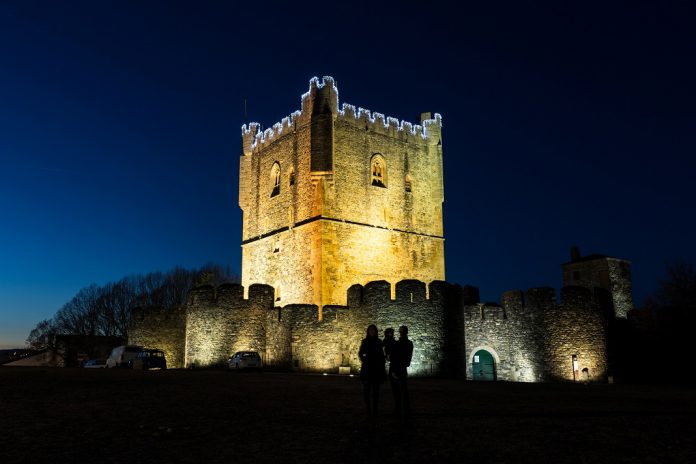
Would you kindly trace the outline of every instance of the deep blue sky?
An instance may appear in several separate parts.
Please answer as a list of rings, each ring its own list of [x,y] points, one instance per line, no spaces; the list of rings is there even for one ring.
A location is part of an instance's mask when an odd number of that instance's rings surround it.
[[[336,77],[341,100],[402,119],[415,120],[423,110],[442,113],[444,127],[446,271],[449,281],[480,286],[483,299],[496,300],[505,289],[561,284],[560,267],[571,245],[632,260],[637,303],[652,293],[666,262],[680,257],[696,262],[693,180],[696,148],[694,14],[681,4],[665,2],[653,7],[630,2],[609,7],[606,2],[565,2],[552,8],[520,9],[497,3],[495,12],[420,1],[411,5],[352,1],[339,8],[328,2],[264,2],[238,9],[233,2],[55,2],[5,1],[0,3],[0,346],[20,346],[35,323],[51,315],[81,287],[176,265],[197,266],[213,261],[240,267],[241,213],[237,205],[238,163],[244,98],[248,99],[250,118],[269,126],[296,109],[312,75]]]

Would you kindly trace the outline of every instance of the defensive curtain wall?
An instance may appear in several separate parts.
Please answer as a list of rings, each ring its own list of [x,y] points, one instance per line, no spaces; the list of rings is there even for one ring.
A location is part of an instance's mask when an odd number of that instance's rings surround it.
[[[393,299],[391,285],[385,280],[349,287],[346,306],[325,306],[320,321],[316,305],[298,305],[274,306],[274,288],[266,285],[252,284],[245,299],[243,286],[232,284],[199,287],[192,290],[186,307],[172,312],[149,309],[135,311],[129,334],[129,343],[164,349],[171,367],[201,367],[221,365],[236,351],[253,350],[261,353],[267,367],[312,372],[338,373],[339,366],[349,367],[354,374],[359,371],[358,347],[368,325],[374,323],[381,330],[408,324],[414,347],[414,357],[410,371],[412,375],[444,375],[476,377],[474,358],[480,352],[488,353],[495,360],[495,375],[498,380],[523,381],[573,380],[573,369],[580,380],[604,381],[607,373],[605,340],[606,321],[599,304],[592,291],[579,287],[563,287],[559,303],[553,288],[538,288],[504,293],[500,305],[480,304],[476,287],[452,285],[441,281],[432,282],[428,287],[421,281],[405,280],[396,284]],[[573,367],[573,354],[578,364]]]

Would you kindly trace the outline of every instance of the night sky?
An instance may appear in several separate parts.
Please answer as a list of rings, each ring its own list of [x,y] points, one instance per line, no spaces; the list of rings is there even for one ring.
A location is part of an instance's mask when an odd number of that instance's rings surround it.
[[[0,3],[0,347],[20,346],[37,321],[52,316],[80,287],[176,266],[197,267],[212,261],[241,268],[241,212],[237,205],[240,132],[247,98],[249,118],[268,127],[298,108],[311,76],[331,75],[337,80],[340,101],[415,122],[422,111],[440,112],[443,117],[446,280],[480,286],[483,300],[498,300],[503,290],[561,284],[560,264],[568,260],[570,246],[632,260],[636,304],[652,293],[666,263],[678,258],[696,261],[694,199],[696,136],[695,15],[682,3],[652,3],[564,2],[551,8],[527,9],[496,3],[496,11],[434,3],[348,2],[341,8],[329,2],[246,2],[244,9],[231,2],[58,2],[4,1]]]

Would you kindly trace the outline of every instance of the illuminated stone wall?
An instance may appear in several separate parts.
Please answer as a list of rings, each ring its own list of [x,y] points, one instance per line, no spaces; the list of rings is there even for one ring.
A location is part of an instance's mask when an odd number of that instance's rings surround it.
[[[321,319],[324,305],[346,304],[346,292],[351,284],[383,279],[394,284],[402,279],[417,279],[427,282],[444,279],[444,248],[442,222],[443,193],[441,123],[439,115],[424,114],[419,126],[344,104],[339,110],[337,89],[332,78],[326,77],[322,81],[312,79],[309,92],[302,96],[301,109],[266,131],[260,131],[256,122],[242,128],[243,154],[240,161],[239,204],[243,211],[243,233],[242,284],[267,283],[275,287],[279,304],[317,304]],[[371,161],[376,154],[382,162],[382,186],[373,185]],[[275,165],[280,167],[280,182],[273,174]]]
[[[175,368],[183,367],[185,357],[184,342],[186,334],[186,312],[184,307],[172,311],[168,311],[158,308],[138,308],[133,311],[129,329],[128,344],[142,346],[149,349],[161,349],[165,354],[168,367]]]
[[[503,294],[502,306],[477,304],[465,306],[465,333],[467,378],[473,378],[472,366],[474,354],[480,349],[490,352],[496,360],[496,374],[498,380],[533,382],[543,380],[543,359],[541,347],[543,332],[540,322],[541,312],[523,305],[523,294],[517,290]]]
[[[342,361],[341,356],[342,346],[344,342],[343,331],[345,325],[338,322],[345,322],[340,318],[339,313],[346,314],[346,307],[324,306],[324,319],[318,320],[318,306],[296,305],[282,308],[282,318],[290,328],[290,364],[293,369],[302,371],[325,372],[335,373]]]
[[[453,289],[443,281],[429,284],[434,298],[426,299],[426,285],[422,282],[411,280],[397,282],[395,288],[395,299],[391,300],[391,286],[385,281],[371,282],[364,286],[355,285],[350,288],[348,294],[348,303],[350,311],[348,329],[345,334],[345,356],[355,371],[359,370],[360,363],[357,355],[361,341],[365,337],[367,326],[372,323],[376,324],[382,337],[384,329],[391,327],[398,333],[398,326],[403,325],[409,326],[409,339],[414,343],[414,350],[410,373],[414,375],[440,375],[448,354],[445,350],[448,333],[445,326],[445,311],[457,311],[461,308],[446,306],[443,294]]]
[[[442,282],[430,283],[430,298],[426,298],[426,285],[422,282],[409,280],[396,283],[394,300],[391,285],[385,281],[371,282],[364,286],[354,285],[347,291],[348,306],[324,306],[322,320],[318,319],[318,307],[306,305],[289,305],[273,312],[267,332],[267,344],[266,357],[272,365],[289,366],[296,370],[322,372],[337,372],[339,366],[347,366],[355,373],[359,372],[358,350],[369,324],[376,324],[381,334],[388,326],[397,330],[400,325],[409,325],[409,338],[414,342],[414,355],[410,371],[412,375],[434,375],[444,373],[456,373],[456,366],[463,366],[463,325],[460,331],[455,327],[448,331],[445,324],[451,320],[463,320],[456,315],[461,314],[461,288]]]
[[[580,287],[564,287],[561,291],[561,303],[557,305],[554,288],[532,288],[524,294],[520,291],[505,292],[501,300],[502,306],[486,305],[469,305],[465,307],[465,336],[467,367],[467,377],[472,378],[472,363],[474,354],[481,349],[490,352],[496,360],[496,371],[498,380],[533,382],[542,381],[573,380],[572,356],[577,355],[579,375],[578,380],[583,380],[582,369],[587,368],[589,381],[606,381],[607,371],[606,332],[606,321],[600,304],[594,300],[590,291]]]
[[[590,381],[606,381],[607,373],[606,330],[607,324],[599,304],[593,300],[590,290],[580,287],[563,287],[561,291],[561,302],[544,312],[544,338],[545,354],[548,359],[547,370],[549,380],[573,380],[572,355],[577,355],[579,380],[583,378],[582,370],[587,368]]]
[[[201,366],[224,365],[229,357],[237,351],[252,351],[265,352],[266,326],[267,313],[273,306],[273,288],[265,285],[251,285],[248,299],[243,298],[244,288],[236,284],[224,284],[216,288],[205,286],[193,289],[190,294],[187,309],[187,318],[185,344],[185,366]]]
[[[171,367],[224,365],[229,356],[237,351],[251,350],[260,352],[268,367],[314,372],[337,372],[340,365],[350,367],[353,373],[359,372],[360,364],[357,353],[368,324],[377,324],[381,336],[385,328],[407,325],[414,345],[414,355],[410,373],[415,376],[444,375],[472,377],[472,359],[477,350],[485,349],[495,357],[498,380],[533,382],[572,379],[572,355],[577,355],[580,380],[584,379],[581,370],[587,367],[590,381],[605,381],[607,371],[606,348],[606,319],[599,303],[589,290],[581,287],[564,287],[561,291],[561,302],[557,304],[554,288],[542,288],[507,292],[502,296],[501,305],[479,304],[477,288],[461,287],[438,281],[428,284],[414,280],[404,280],[393,286],[384,280],[349,287],[346,305],[324,306],[321,320],[317,305],[295,305],[275,306],[273,287],[253,284],[246,299],[241,285],[226,284],[216,288],[204,286],[192,290],[186,310],[170,314],[154,310],[136,313],[131,329],[129,343],[164,349]]]
[[[242,280],[247,286],[254,283],[267,282],[276,289],[277,305],[285,305],[300,302],[307,304],[315,301],[314,282],[321,260],[321,250],[322,224],[318,221],[295,228],[282,231],[247,244],[243,247],[243,263],[247,263],[243,267],[246,271]]]

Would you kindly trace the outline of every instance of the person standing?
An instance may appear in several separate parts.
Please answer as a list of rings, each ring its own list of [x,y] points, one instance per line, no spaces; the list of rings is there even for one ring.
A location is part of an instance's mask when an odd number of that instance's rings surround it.
[[[394,402],[394,415],[398,415],[400,414],[396,405],[400,404],[400,396],[398,382],[397,382],[392,370],[392,357],[394,353],[396,343],[396,339],[394,337],[394,328],[387,328],[384,332],[383,344],[386,361],[388,366],[387,373],[393,396]]]
[[[380,384],[386,379],[385,366],[385,356],[382,343],[378,336],[378,329],[374,324],[368,325],[366,337],[362,342],[358,353],[361,361],[361,365],[360,378],[363,385],[363,395],[368,417],[376,417],[378,410],[379,394]]]
[[[408,338],[408,328],[406,325],[399,327],[399,340],[395,343],[391,354],[390,373],[390,378],[397,384],[394,389],[395,405],[395,413],[400,415],[405,420],[410,419],[410,399],[408,387],[408,373],[407,369],[411,363],[413,352],[413,344]]]
[[[384,330],[383,347],[386,361],[389,362],[391,353],[396,342],[394,335],[394,329],[390,327]]]

